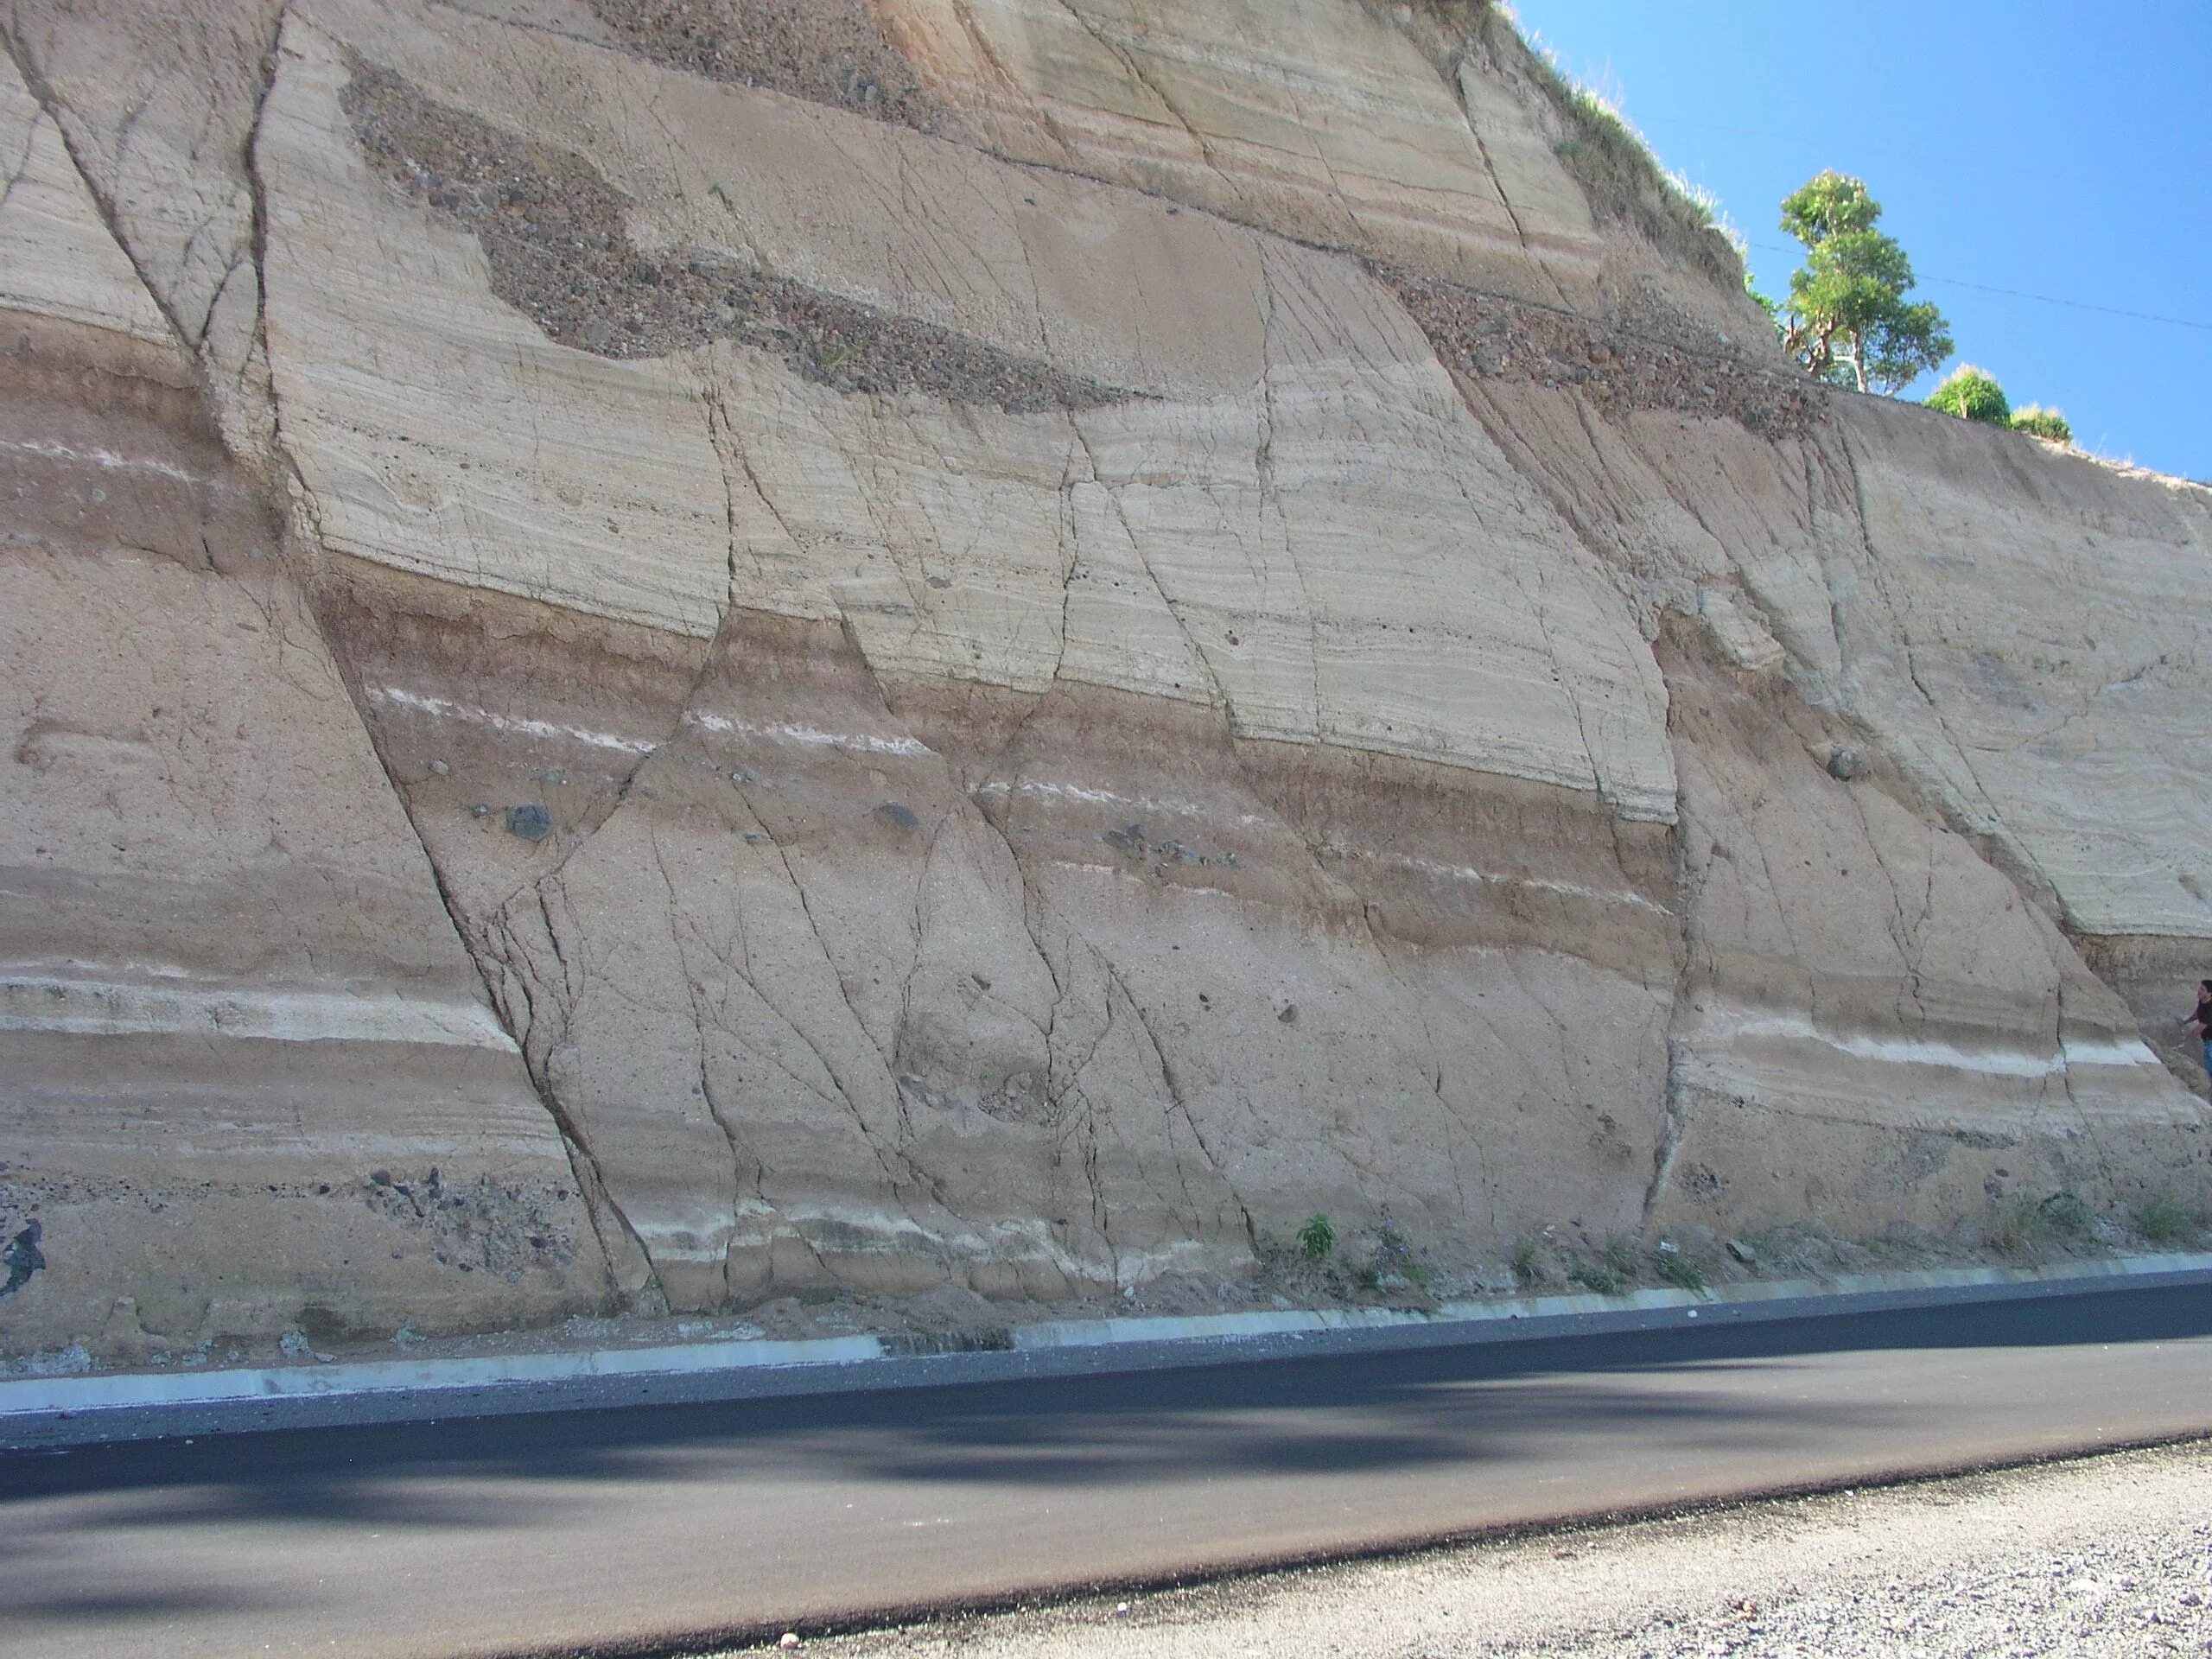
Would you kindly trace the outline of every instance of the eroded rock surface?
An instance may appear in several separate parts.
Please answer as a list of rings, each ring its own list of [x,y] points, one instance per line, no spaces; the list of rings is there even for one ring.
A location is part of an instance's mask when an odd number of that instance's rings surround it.
[[[35,1220],[43,1270],[16,1290],[5,1313],[10,1349],[94,1338],[108,1352],[137,1357],[319,1319],[329,1328],[394,1326],[410,1319],[449,1327],[555,1317],[612,1294],[593,1222],[563,1145],[438,900],[431,872],[284,560],[270,504],[227,463],[182,350],[20,81],[3,88],[24,168],[0,214],[7,250],[1,457],[10,514],[0,575],[9,786],[0,799],[0,1221],[10,1234]]]
[[[294,1323],[439,1330],[539,1321],[589,1304],[714,1310],[836,1287],[1052,1300],[1249,1271],[1311,1214],[1393,1225],[1442,1263],[1497,1262],[1522,1234],[1976,1228],[2012,1194],[2068,1191],[2103,1209],[2205,1188],[2202,1103],[2143,1039],[2212,938],[2207,778],[2185,728],[2204,691],[2202,625],[2169,596],[2202,583],[2212,520],[2206,492],[1802,381],[1768,350],[1724,257],[1642,177],[1595,168],[1516,36],[1481,6],[987,0],[177,3],[19,0],[10,12],[0,270],[10,385],[9,893],[0,1234],[39,1221],[44,1266],[5,1305],[10,1349],[78,1339],[116,1353]],[[165,74],[173,37],[207,73]]]

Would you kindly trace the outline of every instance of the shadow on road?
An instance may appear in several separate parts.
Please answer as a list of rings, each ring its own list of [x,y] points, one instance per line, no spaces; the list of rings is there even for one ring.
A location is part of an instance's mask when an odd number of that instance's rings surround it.
[[[119,1613],[188,1616],[223,1601],[251,1607],[251,1586],[143,1583],[118,1604],[115,1588],[88,1584],[70,1567],[73,1532],[183,1537],[208,1524],[378,1534],[442,1529],[508,1532],[519,1548],[554,1508],[572,1522],[580,1505],[632,1503],[654,1486],[724,1486],[733,1516],[763,1492],[824,1481],[881,1488],[1093,1490],[1279,1476],[1303,1481],[1448,1468],[1471,1482],[1618,1445],[1664,1448],[1690,1463],[1713,1450],[1780,1449],[1853,1433],[1878,1438],[1906,1406],[1884,1391],[1802,1388],[1808,1372],[1834,1373],[1840,1357],[1919,1350],[2022,1350],[2024,1391],[2037,1388],[2031,1351],[2056,1344],[2149,1344],[2212,1335],[2212,1291],[2101,1294],[1968,1307],[1293,1360],[1033,1382],[235,1436],[0,1457],[0,1522],[10,1541],[0,1573],[0,1626],[11,1618],[111,1619]]]

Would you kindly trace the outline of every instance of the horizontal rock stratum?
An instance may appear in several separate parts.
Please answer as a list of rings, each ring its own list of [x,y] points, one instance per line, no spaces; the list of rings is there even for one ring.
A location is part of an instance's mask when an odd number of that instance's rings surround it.
[[[2212,492],[1803,378],[1779,358],[1727,249],[1637,168],[1604,162],[1506,21],[1447,0],[12,0],[0,73],[0,461],[10,512],[0,560],[0,1235],[27,1237],[0,1344],[128,1356],[234,1335],[490,1330],[594,1309],[718,1309],[823,1287],[1061,1299],[1187,1274],[1237,1279],[1311,1214],[1393,1224],[1440,1262],[1497,1261],[1519,1235],[1815,1225],[1846,1236],[1971,1226],[2008,1194],[2072,1191],[2096,1207],[2203,1192],[2210,1145],[2171,1020],[2212,951],[2212,753],[2202,744]]]

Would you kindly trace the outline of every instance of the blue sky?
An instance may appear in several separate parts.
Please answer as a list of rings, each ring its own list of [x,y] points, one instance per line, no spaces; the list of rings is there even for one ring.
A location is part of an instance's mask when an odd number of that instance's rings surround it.
[[[1994,372],[2013,401],[2063,407],[2084,448],[2167,472],[2212,481],[2212,0],[1836,0],[1828,7],[1772,0],[1517,0],[1522,29],[1555,50],[1562,67],[1621,106],[1667,165],[1716,194],[1749,241],[1760,287],[1779,298],[1798,262],[1776,222],[1781,198],[1825,166],[1860,175],[1886,210],[1881,227],[1898,238],[1952,327],[1959,357]],[[2195,322],[2183,327],[1983,291],[1994,287]],[[1902,395],[1924,397],[1932,378]]]

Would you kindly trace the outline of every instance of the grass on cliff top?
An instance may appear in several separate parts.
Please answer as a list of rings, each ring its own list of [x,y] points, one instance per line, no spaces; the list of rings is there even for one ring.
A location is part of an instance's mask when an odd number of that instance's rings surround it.
[[[1567,130],[1554,151],[1584,188],[1598,213],[1631,223],[1656,245],[1676,252],[1712,276],[1732,284],[1742,283],[1746,242],[1713,193],[1663,166],[1641,134],[1617,106],[1596,90],[1580,84],[1563,69],[1555,51],[1512,24],[1535,81]],[[1497,8],[1510,24],[1511,14]]]
[[[1745,242],[1712,194],[1662,165],[1641,134],[1604,95],[1575,81],[1562,67],[1554,51],[1522,27],[1506,0],[1406,0],[1393,9],[1402,21],[1409,12],[1421,23],[1414,32],[1434,56],[1440,41],[1448,43],[1438,67],[1451,79],[1450,60],[1471,53],[1505,73],[1529,79],[1552,109],[1560,134],[1552,148],[1585,192],[1597,217],[1630,224],[1653,243],[1732,287],[1744,280]],[[1364,0],[1372,12],[1386,10],[1385,0]]]

